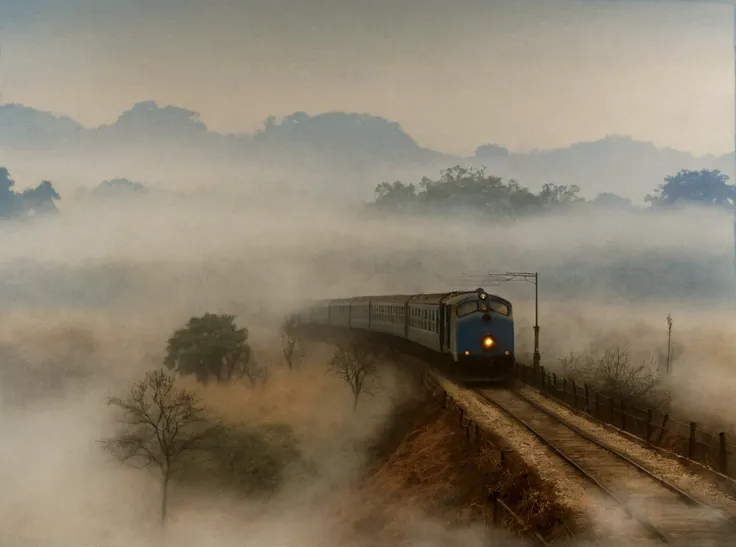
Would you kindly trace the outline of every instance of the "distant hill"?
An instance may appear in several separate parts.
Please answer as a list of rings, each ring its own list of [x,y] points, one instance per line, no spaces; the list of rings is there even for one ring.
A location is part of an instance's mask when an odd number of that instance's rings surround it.
[[[522,184],[536,186],[548,181],[557,184],[577,184],[588,197],[601,192],[610,192],[632,198],[638,202],[668,174],[673,174],[681,169],[719,169],[733,179],[733,155],[696,157],[689,153],[667,148],[658,148],[652,142],[639,141],[623,136],[607,136],[597,141],[577,143],[565,148],[533,151],[525,154],[503,153],[496,147],[493,154],[487,154],[488,149],[480,146],[476,153],[476,159],[488,167],[488,171],[516,179]]]
[[[668,175],[680,169],[718,168],[733,178],[733,155],[696,157],[691,154],[620,136],[609,136],[593,142],[576,143],[566,148],[513,153],[496,144],[480,145],[473,157],[459,157],[422,147],[395,122],[367,114],[331,112],[311,116],[304,112],[297,112],[278,120],[271,116],[257,132],[225,135],[210,131],[195,112],[175,106],[159,106],[155,101],[144,101],[122,113],[114,124],[89,129],[67,117],[61,117],[18,104],[0,105],[0,153],[10,156],[44,152],[44,158],[64,159],[66,168],[71,158],[97,165],[102,157],[107,173],[99,166],[93,176],[98,178],[127,177],[134,179],[151,179],[150,166],[174,165],[185,171],[207,169],[201,166],[227,167],[236,173],[249,165],[315,174],[329,172],[344,184],[361,184],[361,194],[369,194],[377,182],[400,179],[415,183],[423,174],[434,178],[440,169],[457,164],[476,166],[485,165],[490,173],[513,179],[536,190],[545,182],[579,185],[586,197],[591,198],[602,192],[610,192],[639,201]]]

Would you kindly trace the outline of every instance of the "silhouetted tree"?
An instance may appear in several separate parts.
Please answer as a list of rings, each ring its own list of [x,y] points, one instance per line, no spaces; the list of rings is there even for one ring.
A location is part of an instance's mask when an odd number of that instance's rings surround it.
[[[15,182],[10,176],[9,172],[5,167],[0,167],[0,217],[10,217],[15,213],[18,207],[18,195],[13,189]]]
[[[117,178],[103,181],[96,187],[90,191],[90,196],[102,198],[118,198],[135,195],[148,193],[148,188],[141,183],[123,178]]]
[[[374,191],[377,196],[375,200],[375,205],[383,209],[388,209],[396,211],[406,209],[415,204],[416,200],[416,187],[412,184],[406,185],[399,181],[392,183],[383,182],[377,185]]]
[[[475,157],[482,160],[489,160],[507,158],[510,156],[509,150],[501,146],[490,144],[485,144],[476,148],[475,153]]]
[[[377,355],[373,349],[367,342],[356,337],[339,340],[333,353],[328,369],[341,378],[347,383],[353,396],[353,411],[357,408],[359,398],[362,393],[372,393],[371,387],[367,385],[367,381],[377,373]]]
[[[399,181],[392,183],[383,182],[375,188],[376,199],[372,205],[379,209],[396,211],[401,210],[448,211],[460,209],[481,215],[505,218],[511,216],[553,209],[563,206],[567,207],[583,203],[584,199],[578,196],[580,189],[576,186],[545,184],[540,193],[536,195],[513,179],[504,183],[500,177],[487,175],[484,168],[468,168],[458,165],[441,171],[440,179],[436,180],[424,177],[419,184],[419,193],[413,184],[405,184]]]
[[[177,330],[169,339],[167,345],[167,354],[164,363],[167,367],[185,375],[193,374],[203,384],[213,375],[217,381],[228,381],[238,368],[242,375],[247,373],[252,380],[249,368],[251,364],[251,349],[248,343],[248,328],[237,328],[232,315],[220,315],[207,313],[200,317],[192,317],[185,327]]]
[[[654,193],[645,197],[645,201],[651,204],[652,208],[660,208],[672,205],[676,203],[694,203],[719,206],[733,206],[736,195],[736,186],[728,185],[728,176],[717,170],[703,169],[699,171],[682,170],[673,176],[667,176],[664,184],[659,185]]]
[[[567,206],[583,203],[585,200],[577,195],[581,189],[576,185],[558,185],[547,183],[543,185],[538,197],[542,206],[552,207]]]
[[[11,218],[31,214],[38,214],[57,213],[58,211],[53,201],[61,199],[50,181],[42,181],[36,188],[24,190],[20,195],[12,189],[16,183],[10,176],[9,172],[6,168],[0,167],[0,218]]]
[[[61,199],[59,195],[49,181],[42,181],[36,188],[24,190],[20,197],[22,202],[22,206],[25,211],[29,212],[33,211],[34,214],[54,214],[59,213],[54,201]]]
[[[195,393],[185,389],[177,389],[174,377],[162,369],[146,373],[142,381],[135,382],[126,398],[110,397],[107,404],[117,407],[121,415],[118,422],[125,427],[115,436],[102,441],[103,446],[123,461],[139,467],[156,466],[160,472],[162,481],[161,516],[162,521],[166,519],[168,487],[171,476],[176,472],[183,454],[202,448],[204,440],[215,436],[220,427],[207,424],[204,415],[204,409]]]
[[[633,207],[631,199],[624,198],[613,193],[607,192],[598,194],[591,204],[607,208],[626,209]]]

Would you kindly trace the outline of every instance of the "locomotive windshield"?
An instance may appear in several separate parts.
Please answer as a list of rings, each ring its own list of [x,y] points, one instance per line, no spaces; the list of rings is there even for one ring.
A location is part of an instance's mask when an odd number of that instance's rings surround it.
[[[458,304],[456,307],[457,316],[461,317],[480,311],[488,311],[508,316],[510,315],[509,307],[504,303],[491,297],[491,298],[481,302],[477,300],[467,300]]]
[[[478,301],[474,300],[466,301],[461,303],[456,306],[456,309],[458,317],[466,316],[479,310]]]

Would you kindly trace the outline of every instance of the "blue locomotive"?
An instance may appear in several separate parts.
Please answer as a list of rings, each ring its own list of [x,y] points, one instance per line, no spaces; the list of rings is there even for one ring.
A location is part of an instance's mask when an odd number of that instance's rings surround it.
[[[431,294],[370,296],[328,300],[317,302],[295,314],[298,325],[329,329],[331,331],[346,329],[367,332],[405,342],[414,350],[422,350],[423,355],[443,361],[467,379],[506,380],[512,377],[514,362],[514,324],[512,306],[510,302],[498,296],[489,294],[482,289]]]

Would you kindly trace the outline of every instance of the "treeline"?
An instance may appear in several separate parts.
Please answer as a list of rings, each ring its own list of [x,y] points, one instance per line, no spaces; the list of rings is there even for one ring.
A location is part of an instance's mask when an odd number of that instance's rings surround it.
[[[579,195],[580,189],[577,185],[565,185],[545,184],[537,194],[512,179],[504,182],[501,177],[486,174],[485,169],[466,168],[458,165],[441,171],[439,179],[433,180],[425,176],[418,185],[404,183],[400,181],[379,183],[375,189],[376,198],[368,207],[378,210],[396,212],[445,212],[453,210],[474,211],[485,216],[515,216],[590,206],[634,210],[642,209],[633,205],[631,200],[612,193],[602,193],[589,202]],[[644,198],[648,209],[660,209],[689,203],[722,207],[732,207],[736,197],[736,186],[728,185],[728,177],[719,171],[703,169],[699,171],[681,170],[677,174],[665,177],[664,182]]]
[[[27,189],[19,193],[14,190],[15,182],[6,168],[0,166],[0,219],[6,219],[31,216],[37,214],[58,213],[55,201],[61,199],[51,182],[44,180],[37,187]]]
[[[55,202],[62,199],[51,182],[44,180],[37,187],[26,189],[19,193],[15,189],[15,182],[11,177],[8,168],[0,167],[0,219],[16,219],[33,216],[40,214],[55,214],[59,212]],[[103,181],[97,186],[89,190],[83,189],[77,189],[77,198],[91,198],[99,200],[110,199],[119,199],[148,193],[149,189],[141,183],[122,178],[117,178]]]

